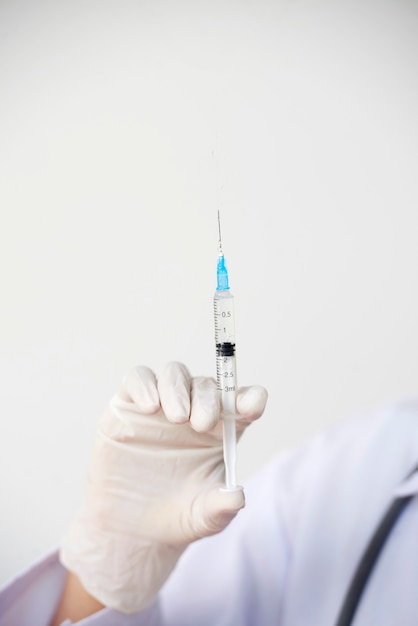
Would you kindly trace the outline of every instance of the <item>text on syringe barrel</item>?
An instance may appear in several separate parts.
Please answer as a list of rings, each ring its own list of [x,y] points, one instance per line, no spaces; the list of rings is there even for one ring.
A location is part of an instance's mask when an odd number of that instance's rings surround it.
[[[222,392],[223,408],[229,412],[235,412],[236,373],[235,356],[217,356],[216,361],[216,376],[218,389]]]
[[[214,313],[215,335],[215,345],[228,343],[229,344],[235,344],[235,333],[234,310],[234,299],[229,291],[220,291],[215,294],[214,301]]]

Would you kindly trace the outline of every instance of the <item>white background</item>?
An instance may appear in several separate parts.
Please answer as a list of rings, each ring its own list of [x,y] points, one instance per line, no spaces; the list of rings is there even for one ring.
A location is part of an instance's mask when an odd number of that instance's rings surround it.
[[[239,383],[263,383],[271,392],[267,413],[240,442],[239,477],[243,483],[271,454],[299,442],[346,415],[417,392],[418,248],[418,2],[411,0],[276,0],[179,2],[125,1],[0,1],[0,229],[1,283],[0,580],[5,580],[60,541],[79,502],[98,415],[131,366],[146,363],[158,371],[167,360],[183,360],[194,374],[214,375],[212,302],[217,254],[217,208],[221,208],[224,247],[235,297]]]

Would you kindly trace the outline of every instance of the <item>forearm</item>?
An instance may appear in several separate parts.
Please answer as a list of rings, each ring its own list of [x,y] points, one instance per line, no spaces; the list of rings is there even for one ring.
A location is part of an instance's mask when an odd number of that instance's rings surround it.
[[[66,580],[58,606],[50,626],[58,626],[67,619],[71,619],[71,621],[75,623],[95,613],[104,608],[104,606],[86,591],[77,577],[72,573],[68,571]]]

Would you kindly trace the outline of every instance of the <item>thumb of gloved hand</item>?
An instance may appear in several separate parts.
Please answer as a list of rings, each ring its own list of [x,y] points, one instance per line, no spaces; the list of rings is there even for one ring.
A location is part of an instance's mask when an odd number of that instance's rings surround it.
[[[149,368],[139,367],[132,371],[101,417],[93,452],[84,502],[62,545],[61,560],[68,569],[76,574],[88,592],[105,605],[127,612],[139,611],[150,604],[187,545],[194,540],[221,531],[244,505],[243,489],[231,491],[222,490],[224,475],[219,395],[213,378],[192,378],[184,364],[169,363],[158,378]],[[251,422],[262,414],[268,395],[263,387],[251,387],[239,391],[237,397],[237,431],[238,437]]]

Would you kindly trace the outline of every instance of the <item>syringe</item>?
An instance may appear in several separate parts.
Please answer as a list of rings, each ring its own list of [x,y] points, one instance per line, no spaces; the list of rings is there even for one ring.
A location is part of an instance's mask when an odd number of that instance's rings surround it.
[[[235,422],[236,410],[235,406],[237,385],[236,376],[235,343],[234,300],[229,288],[228,272],[226,267],[222,246],[219,210],[218,212],[219,250],[217,269],[217,285],[214,297],[214,318],[216,353],[216,366],[217,388],[221,392],[223,427],[223,449],[226,477],[226,489],[237,489],[236,478],[236,426]]]

